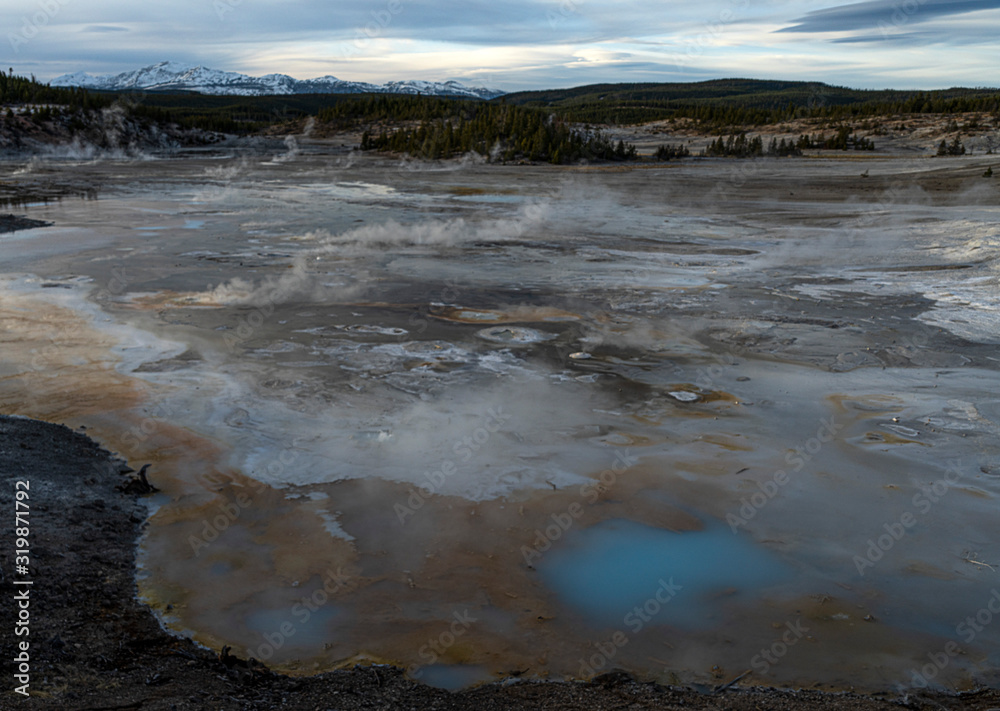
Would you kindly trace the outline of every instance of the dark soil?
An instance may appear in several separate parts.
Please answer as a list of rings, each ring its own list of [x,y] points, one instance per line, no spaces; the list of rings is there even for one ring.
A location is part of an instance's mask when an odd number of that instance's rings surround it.
[[[148,609],[135,598],[135,543],[147,514],[139,484],[127,465],[82,434],[61,426],[20,418],[0,417],[0,503],[8,513],[2,536],[2,640],[5,688],[0,693],[0,709],[110,710],[115,709],[462,709],[482,711],[505,709],[729,709],[737,711],[756,709],[980,709],[1000,709],[1000,692],[991,689],[957,696],[878,696],[736,687],[705,693],[636,682],[624,674],[610,673],[588,683],[546,682],[510,679],[456,694],[434,689],[406,679],[399,668],[373,666],[296,678],[272,673],[263,667],[227,655],[223,657],[164,631]],[[27,575],[15,570],[15,494],[18,482],[28,482],[30,564]],[[29,641],[29,699],[17,693],[13,658],[21,641]],[[29,588],[29,636],[15,636],[17,612],[13,599]],[[31,587],[14,583],[33,580]]]
[[[51,225],[52,223],[28,218],[11,214],[0,214],[0,233],[5,233]]]

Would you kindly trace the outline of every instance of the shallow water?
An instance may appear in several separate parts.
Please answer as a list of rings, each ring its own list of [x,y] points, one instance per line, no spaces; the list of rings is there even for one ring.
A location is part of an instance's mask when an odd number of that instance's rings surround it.
[[[793,569],[763,548],[732,533],[728,527],[717,524],[697,531],[673,532],[625,520],[608,520],[566,536],[566,541],[539,566],[547,583],[561,598],[593,620],[641,628],[641,623],[665,624],[677,628],[717,627],[719,621],[715,614],[719,597],[752,599],[760,596],[764,590],[775,589],[793,577]]]
[[[936,674],[935,684],[994,681],[999,626],[961,627],[987,605],[1000,580],[994,554],[1000,481],[996,207],[972,195],[945,204],[828,202],[745,202],[739,184],[713,192],[689,189],[711,165],[620,173],[462,165],[425,170],[313,146],[294,155],[187,156],[140,163],[38,164],[30,174],[103,185],[99,198],[33,205],[26,212],[55,226],[2,236],[0,410],[79,425],[136,464],[151,460],[153,481],[163,490],[141,545],[140,594],[171,628],[213,647],[225,645],[284,669],[304,673],[362,662],[399,663],[415,677],[449,689],[522,669],[525,676],[584,677],[619,667],[659,681],[719,683],[750,669],[757,683],[893,688],[953,639],[967,652]],[[829,168],[806,161],[760,164],[796,191]],[[796,650],[769,661],[764,652],[792,639]],[[900,161],[900,173],[923,169],[919,162]]]

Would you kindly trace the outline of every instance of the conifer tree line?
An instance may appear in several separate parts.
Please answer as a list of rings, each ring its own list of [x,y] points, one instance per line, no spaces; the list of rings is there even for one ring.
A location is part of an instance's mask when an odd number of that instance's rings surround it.
[[[474,103],[444,98],[414,95],[374,94],[339,98],[336,102],[317,111],[316,117],[319,122],[343,128],[353,127],[363,122],[394,121],[430,121],[454,116],[471,117]]]
[[[955,136],[951,144],[948,144],[945,139],[942,139],[937,149],[936,156],[953,156],[964,155],[966,151],[965,147],[958,136]]]
[[[745,132],[731,135],[726,139],[720,136],[705,148],[702,155],[714,157],[736,157],[741,158],[767,156],[776,157],[801,156],[803,149],[856,150],[874,150],[874,144],[871,140],[854,134],[849,126],[841,126],[835,135],[829,138],[824,135],[815,136],[803,135],[796,141],[772,138],[765,150],[762,136],[748,138]]]
[[[940,92],[918,92],[906,99],[886,100],[880,99],[860,100],[852,103],[799,105],[790,102],[779,106],[765,106],[727,100],[622,99],[615,101],[582,101],[552,108],[567,120],[575,122],[614,125],[630,125],[669,119],[690,119],[703,129],[716,129],[726,127],[770,125],[796,119],[817,119],[831,121],[846,121],[871,117],[922,114],[955,114],[975,112],[991,114],[1000,120],[1000,94],[988,94],[975,96],[947,96]]]
[[[801,135],[796,146],[801,149],[860,150],[874,150],[873,140],[856,135],[848,124],[839,127],[835,135],[829,138],[822,134],[818,136]]]
[[[15,75],[12,68],[7,72],[0,70],[0,104],[10,105],[33,104],[53,104],[86,110],[107,107],[113,100],[105,96],[94,96],[84,89],[53,87],[38,82],[34,76],[27,78]]]
[[[802,149],[794,142],[783,138],[779,141],[773,137],[765,151],[763,139],[759,136],[748,138],[745,133],[731,135],[725,140],[721,136],[707,146],[703,152],[704,156],[749,158],[765,156],[775,157],[802,156]]]
[[[720,136],[713,142],[708,145],[704,151],[704,155],[716,157],[737,157],[741,158],[763,156],[763,139],[759,136],[748,139],[745,133],[730,135],[727,140]]]
[[[440,159],[473,152],[493,160],[509,161],[514,160],[542,161],[557,164],[587,160],[627,161],[637,159],[636,147],[621,140],[614,143],[599,132],[576,129],[558,117],[540,111],[502,104],[484,103],[467,103],[453,116],[422,121],[418,127],[382,131],[376,135],[367,131],[362,136],[361,149],[404,153],[421,158]]]
[[[676,158],[682,158],[690,156],[690,152],[688,148],[682,144],[674,145],[670,144],[659,145],[654,154],[656,160],[664,161]]]
[[[63,122],[72,129],[81,129],[87,126],[89,117],[102,110],[116,107],[128,117],[136,119],[143,123],[165,123],[196,124],[205,129],[204,122],[214,120],[221,128],[211,130],[223,130],[221,126],[232,127],[232,122],[218,121],[219,117],[205,117],[203,122],[197,117],[179,120],[165,109],[136,100],[133,95],[121,95],[110,93],[93,93],[83,88],[71,87],[54,87],[38,82],[34,76],[27,78],[15,75],[12,69],[8,72],[0,71],[0,103],[8,107],[4,117],[10,120],[14,115],[11,106],[27,107],[18,112],[37,124],[57,120]]]

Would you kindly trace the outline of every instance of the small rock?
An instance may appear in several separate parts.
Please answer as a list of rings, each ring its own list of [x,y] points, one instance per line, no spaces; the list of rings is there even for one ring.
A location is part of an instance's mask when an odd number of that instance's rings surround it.
[[[682,402],[693,402],[698,400],[701,398],[698,394],[687,391],[670,391],[669,395]]]

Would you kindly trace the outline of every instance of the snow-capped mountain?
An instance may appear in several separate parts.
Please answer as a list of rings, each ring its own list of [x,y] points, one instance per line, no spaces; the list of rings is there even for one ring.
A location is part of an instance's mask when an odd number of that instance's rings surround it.
[[[392,93],[455,96],[489,99],[500,96],[503,92],[482,87],[467,87],[455,81],[440,82],[420,81],[395,81],[380,85],[342,80],[332,76],[325,76],[313,79],[299,80],[284,74],[271,74],[259,77],[210,69],[201,66],[193,67],[173,62],[163,62],[122,74],[94,76],[81,72],[63,75],[51,81],[52,86],[73,86],[110,91],[137,90],[170,91],[192,91],[206,94],[251,96],[258,95],[321,93]]]

